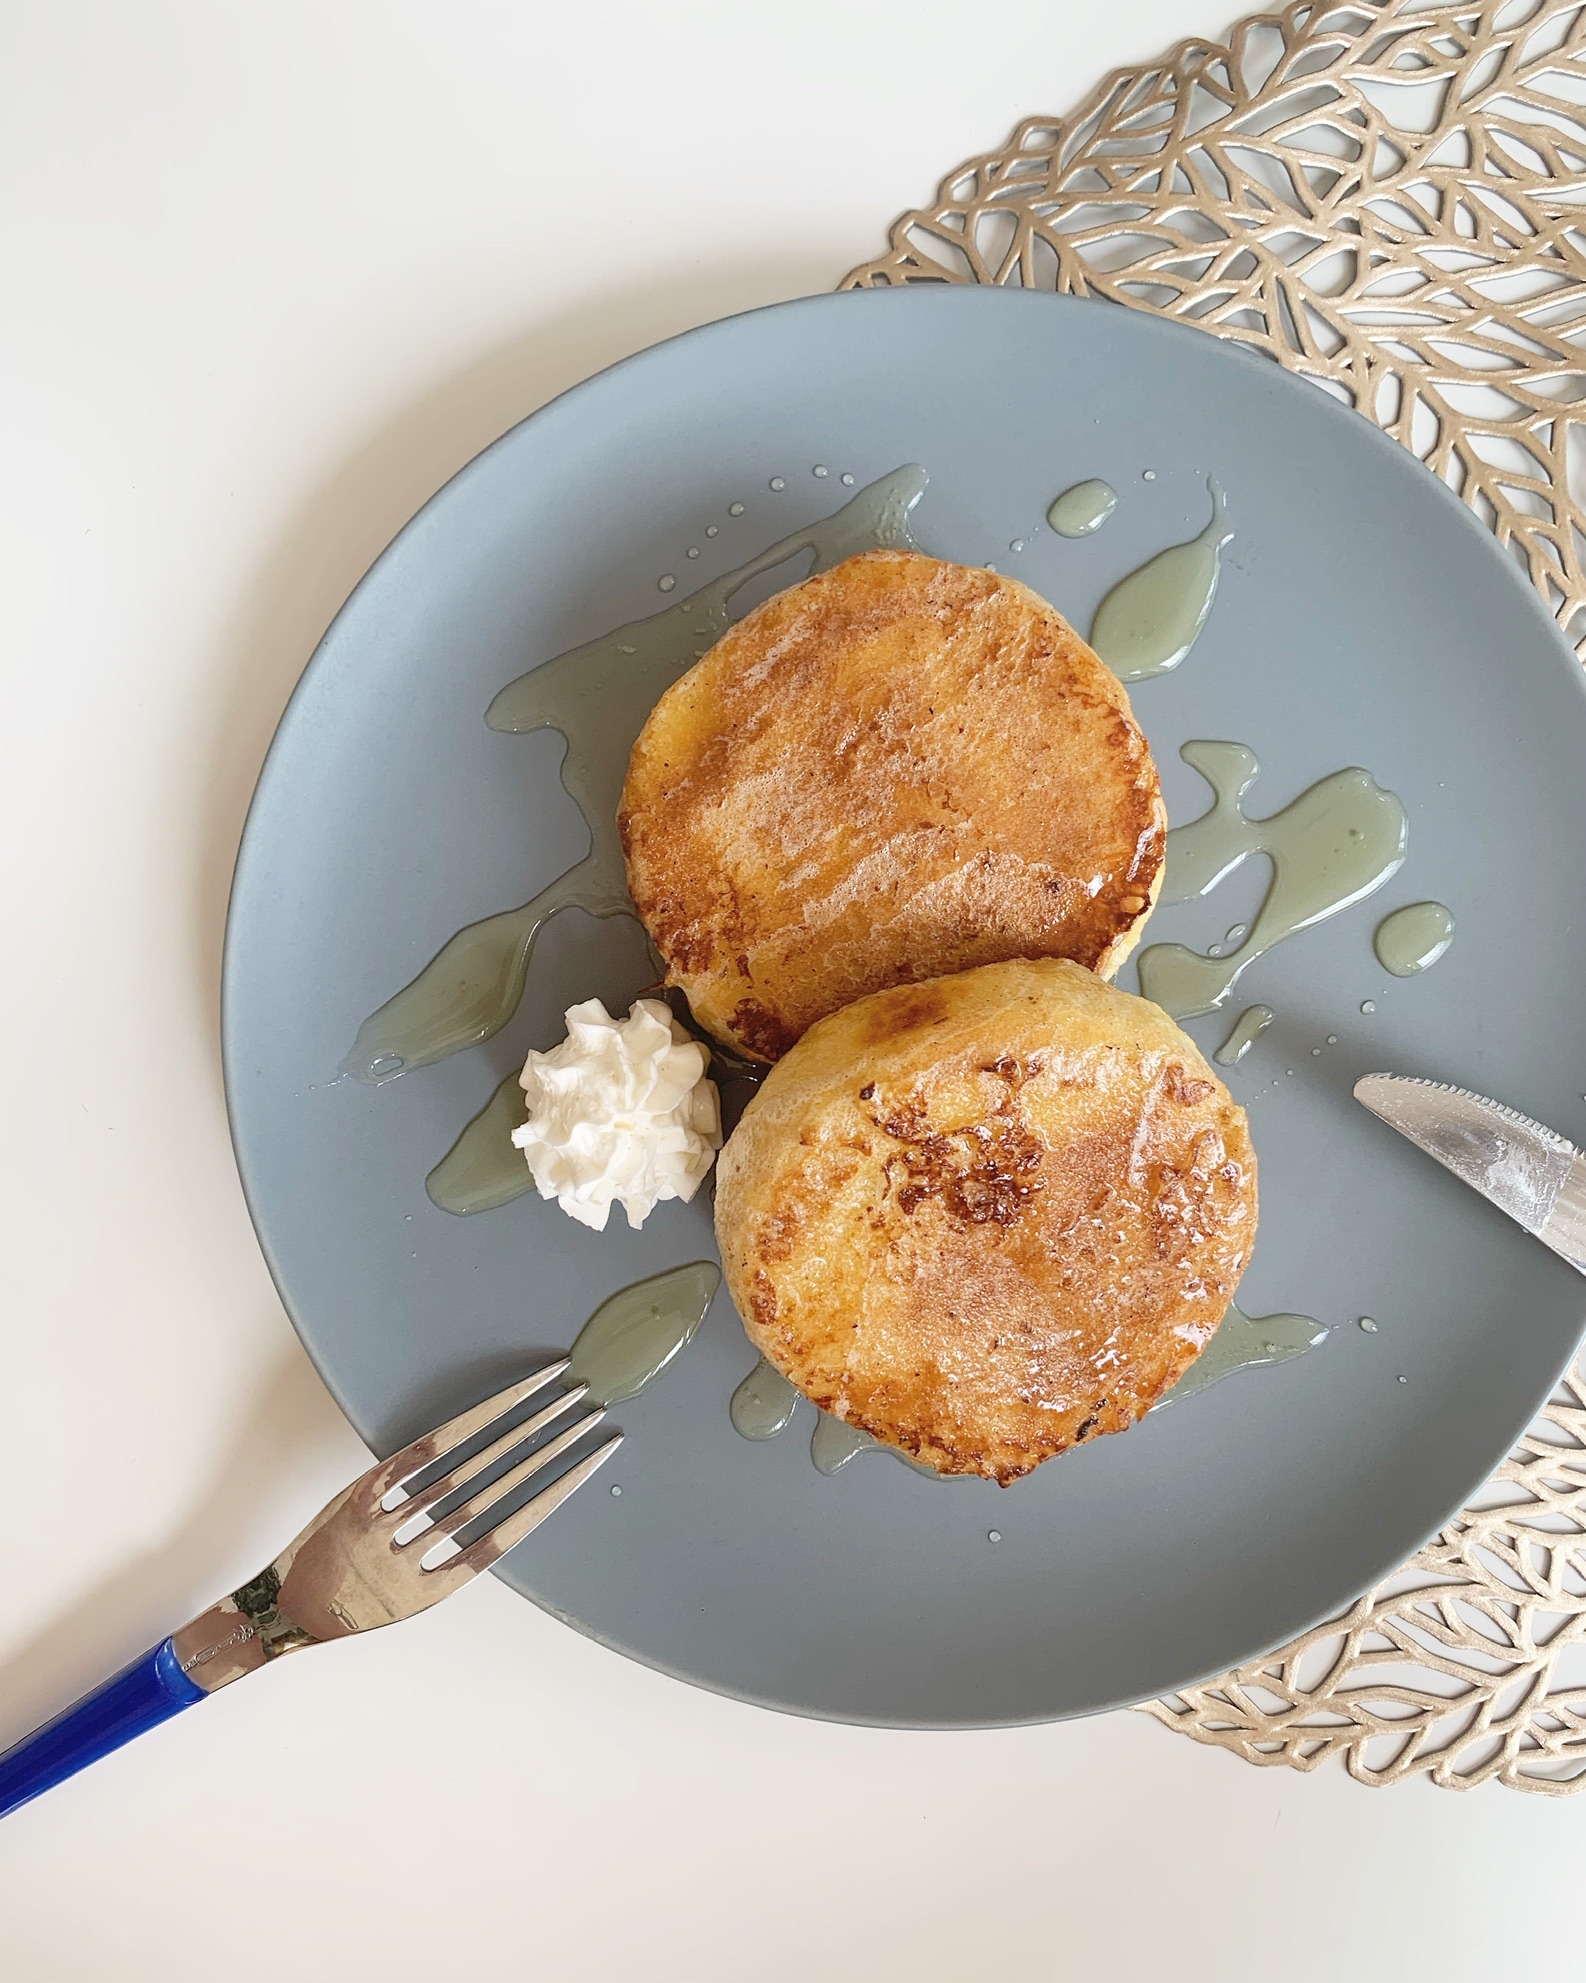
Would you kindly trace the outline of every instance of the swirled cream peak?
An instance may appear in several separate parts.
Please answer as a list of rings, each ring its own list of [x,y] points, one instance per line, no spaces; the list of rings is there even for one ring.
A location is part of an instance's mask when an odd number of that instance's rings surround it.
[[[555,1199],[569,1216],[597,1230],[604,1230],[613,1203],[620,1203],[635,1230],[663,1198],[691,1199],[709,1171],[721,1144],[719,1101],[716,1085],[706,1077],[708,1054],[656,999],[638,999],[625,1020],[617,1020],[595,998],[566,1010],[567,1039],[552,1051],[528,1053],[521,1078],[529,1113],[511,1140],[522,1150],[542,1199]]]

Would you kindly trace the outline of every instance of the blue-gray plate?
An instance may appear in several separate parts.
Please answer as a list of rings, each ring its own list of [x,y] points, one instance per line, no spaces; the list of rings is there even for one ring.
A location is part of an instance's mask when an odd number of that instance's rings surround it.
[[[1323,392],[1216,338],[1107,306],[1005,289],[940,288],[821,296],[701,328],[610,369],[522,422],[448,483],[380,558],[327,633],[281,723],[244,833],[228,927],[223,1035],[235,1146],[255,1225],[295,1326],[354,1425],[381,1452],[571,1337],[607,1293],[713,1250],[708,1194],[596,1235],[534,1197],[464,1220],[431,1205],[423,1178],[524,1050],[559,1040],[564,1006],[595,994],[619,1008],[653,976],[637,927],[566,911],[546,932],[519,1017],[492,1042],[374,1089],[336,1074],[361,1022],[466,922],[525,900],[584,852],[586,829],[559,782],[560,738],[494,734],[482,718],[497,689],[535,663],[659,607],[662,573],[689,585],[730,567],[905,461],[929,471],[914,534],[934,554],[1015,571],[1082,628],[1118,576],[1205,523],[1207,474],[1224,484],[1235,535],[1207,629],[1177,672],[1133,690],[1177,822],[1203,811],[1209,794],[1177,752],[1187,738],[1238,739],[1262,760],[1251,809],[1271,813],[1329,771],[1360,764],[1405,801],[1409,860],[1381,892],[1256,962],[1228,1011],[1190,1025],[1209,1050],[1240,1001],[1265,1000],[1279,1019],[1229,1081],[1249,1109],[1262,1172],[1262,1232],[1241,1305],[1312,1314],[1333,1333],[1306,1357],[1236,1376],[1000,1490],[978,1480],[939,1485],[876,1453],[823,1477],[809,1463],[810,1407],[775,1441],[749,1444],[729,1424],[729,1396],[754,1359],[724,1293],[689,1349],[616,1419],[629,1435],[614,1465],[509,1559],[502,1574],[526,1596],[612,1647],[700,1685],[810,1715],[919,1726],[1056,1718],[1138,1700],[1229,1668],[1321,1619],[1410,1556],[1499,1462],[1570,1358],[1586,1318],[1586,1282],[1352,1103],[1353,1079],[1382,1068],[1485,1090],[1586,1144],[1585,690],[1578,664],[1513,561],[1424,466]],[[1459,922],[1449,955],[1419,978],[1391,979],[1373,958],[1372,928],[1396,904],[1443,900]],[[1154,919],[1151,932],[1205,949],[1256,905],[1254,873]],[[1096,475],[1121,492],[1116,515],[1090,539],[1062,540],[1041,521],[1060,489]]]

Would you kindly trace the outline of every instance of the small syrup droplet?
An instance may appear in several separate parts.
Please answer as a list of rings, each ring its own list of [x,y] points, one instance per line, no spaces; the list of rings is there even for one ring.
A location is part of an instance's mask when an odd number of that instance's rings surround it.
[[[619,1498],[623,1493],[622,1487],[618,1484],[613,1484],[610,1489],[610,1493],[613,1498]]]
[[[988,1532],[988,1541],[994,1544],[1000,1543],[1002,1539],[1001,1532],[994,1529]]]
[[[1156,480],[1156,471],[1147,470],[1143,472],[1142,480],[1149,482]]]
[[[1404,1385],[1410,1381],[1406,1375],[1399,1375],[1396,1380],[1399,1384]]]
[[[1334,1035],[1328,1035],[1326,1043],[1329,1045],[1336,1045],[1338,1042],[1338,1036]]]
[[[1017,538],[1010,542],[1009,549],[1016,553],[1021,552],[1025,548],[1023,539]]]
[[[735,502],[729,506],[728,514],[732,517],[737,517],[742,516],[745,512],[745,505],[741,502]]]
[[[1224,940],[1226,944],[1233,945],[1239,943],[1247,935],[1247,926],[1240,924],[1236,924],[1226,932]]]
[[[689,547],[686,554],[691,560],[700,557],[700,549],[696,546],[694,547]]]
[[[1290,1068],[1285,1071],[1288,1076],[1293,1076],[1295,1072],[1294,1068]]]
[[[707,526],[705,534],[709,538],[715,538],[719,533],[719,526],[714,525]]]
[[[845,472],[840,479],[844,486],[853,486],[855,481],[854,474]]]
[[[1373,1014],[1376,1010],[1375,1001],[1368,999],[1362,1002],[1360,1009],[1362,1014],[1369,1015]]]
[[[380,1056],[369,1064],[368,1072],[377,1083],[403,1071],[406,1063],[401,1056],[390,1054]]]
[[[778,476],[773,476],[769,482],[769,488],[773,491],[782,491],[786,486],[784,477]]]
[[[630,656],[636,653],[636,648],[631,645],[625,644],[619,644],[619,652],[625,655]]]
[[[815,465],[812,471],[813,475],[817,478],[824,478],[828,476],[829,472],[828,468],[823,465]]]
[[[1218,958],[1222,957],[1224,953],[1223,946],[1219,944],[1212,944],[1208,950],[1207,955],[1213,958]]]
[[[1321,1047],[1314,1047],[1311,1051],[1313,1057],[1319,1057],[1323,1050]]]
[[[1361,1330],[1370,1333],[1375,1333],[1379,1330],[1377,1322],[1371,1316],[1361,1316],[1358,1320],[1358,1325]]]
[[[658,587],[663,593],[669,592],[675,588],[676,581],[675,576],[666,573],[658,581]]]

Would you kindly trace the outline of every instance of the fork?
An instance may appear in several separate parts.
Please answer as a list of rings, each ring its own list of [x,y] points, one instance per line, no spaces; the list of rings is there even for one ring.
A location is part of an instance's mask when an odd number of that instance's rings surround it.
[[[622,1443],[620,1431],[523,1502],[515,1491],[577,1444],[606,1417],[600,1404],[519,1459],[512,1456],[587,1398],[586,1383],[567,1388],[531,1416],[496,1431],[496,1425],[568,1370],[565,1357],[516,1382],[377,1464],[331,1501],[268,1568],[0,1756],[0,1816],[135,1737],[285,1653],[389,1624],[424,1611],[493,1565],[586,1482]]]

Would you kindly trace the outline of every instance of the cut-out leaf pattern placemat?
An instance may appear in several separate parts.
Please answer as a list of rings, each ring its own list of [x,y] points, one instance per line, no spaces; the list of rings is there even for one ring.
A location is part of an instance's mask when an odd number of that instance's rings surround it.
[[[934,203],[895,222],[888,254],[852,272],[844,287],[942,281],[1026,285],[1109,299],[1245,342],[1348,402],[1416,453],[1472,506],[1519,561],[1578,651],[1586,655],[1586,527],[1570,484],[1586,471],[1586,0],[1469,0],[1469,5],[1352,0],[1246,18],[1220,41],[1185,40],[1157,61],[1113,72],[1071,116],[1027,119],[1001,150],[970,160],[943,180]],[[1485,1490],[1396,1578],[1270,1657],[1143,1709],[1173,1728],[1257,1763],[1308,1769],[1337,1754],[1360,1781],[1381,1785],[1422,1774],[1451,1789],[1489,1781],[1555,1795],[1586,1787],[1586,1642],[1586,1358]]]

